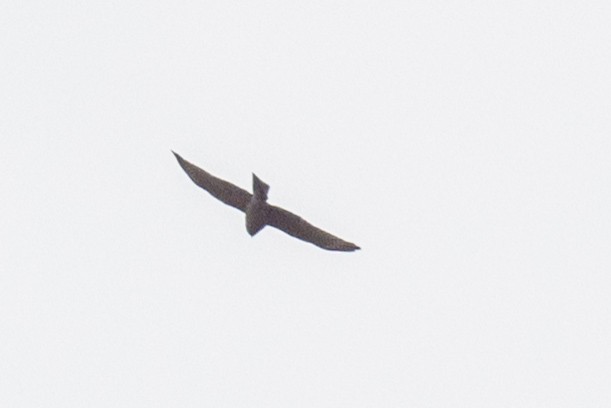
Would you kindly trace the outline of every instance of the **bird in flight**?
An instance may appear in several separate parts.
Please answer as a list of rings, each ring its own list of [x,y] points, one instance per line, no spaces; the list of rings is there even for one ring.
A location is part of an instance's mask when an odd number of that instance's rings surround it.
[[[274,227],[296,238],[313,244],[327,250],[340,251],[354,251],[360,249],[357,245],[343,240],[314,226],[295,214],[281,208],[267,203],[269,186],[261,180],[253,173],[253,194],[252,194],[233,184],[214,176],[184,159],[176,153],[172,151],[180,165],[194,183],[205,190],[220,201],[245,213],[246,217],[246,230],[252,237],[267,225]]]

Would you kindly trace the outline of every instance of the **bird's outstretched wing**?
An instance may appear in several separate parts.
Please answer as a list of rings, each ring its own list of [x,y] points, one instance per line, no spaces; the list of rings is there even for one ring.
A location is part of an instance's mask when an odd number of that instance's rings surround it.
[[[324,249],[338,251],[354,251],[360,249],[357,245],[343,240],[314,226],[298,216],[282,208],[270,205],[267,210],[266,218],[267,224],[281,230],[286,233],[301,240],[309,242]]]
[[[238,187],[233,184],[216,177],[212,175],[200,168],[185,160],[175,152],[171,152],[174,154],[180,165],[194,183],[205,190],[213,196],[224,203],[242,211],[245,212],[252,195],[246,191]]]

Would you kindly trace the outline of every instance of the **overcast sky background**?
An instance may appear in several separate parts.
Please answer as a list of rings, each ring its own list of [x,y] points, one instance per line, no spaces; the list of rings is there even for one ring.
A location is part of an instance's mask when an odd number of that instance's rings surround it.
[[[512,2],[485,1],[345,2],[230,1],[58,2],[4,0],[0,6],[0,188],[0,407],[598,407],[611,405],[611,113],[611,3],[564,1]],[[207,170],[250,190],[252,171],[272,186],[269,200],[364,248],[356,253],[330,253],[267,228],[252,239],[245,231],[243,215],[199,190],[180,169],[169,149]]]

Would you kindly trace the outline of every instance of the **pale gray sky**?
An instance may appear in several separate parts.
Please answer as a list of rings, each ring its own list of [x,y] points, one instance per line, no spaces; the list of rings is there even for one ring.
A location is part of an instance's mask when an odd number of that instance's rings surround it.
[[[5,407],[598,407],[611,405],[611,254],[611,5],[607,2],[379,1],[375,2],[197,1],[46,2],[8,0],[0,5],[0,186],[0,406]],[[269,200],[364,248],[358,253],[327,252],[268,228],[249,238],[240,212],[224,206],[193,185],[174,160],[170,148],[214,174],[250,189],[252,171],[272,186]]]

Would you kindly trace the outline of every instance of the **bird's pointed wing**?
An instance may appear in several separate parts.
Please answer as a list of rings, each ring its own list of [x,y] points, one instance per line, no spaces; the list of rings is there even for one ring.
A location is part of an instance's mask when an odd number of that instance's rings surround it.
[[[238,187],[233,184],[216,177],[212,175],[200,168],[185,160],[177,153],[173,152],[180,165],[194,183],[208,192],[213,196],[224,203],[245,212],[252,195],[246,191]]]
[[[270,205],[267,210],[266,219],[268,225],[272,226],[294,237],[311,243],[327,250],[344,251],[354,251],[360,249],[357,245],[343,240],[314,226],[298,216],[282,208]]]

